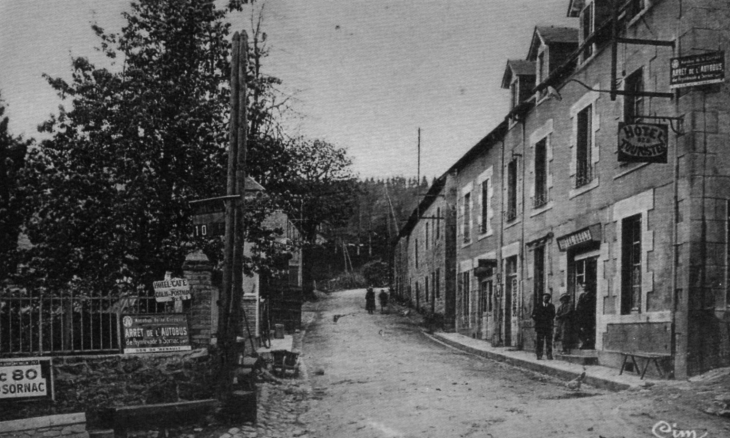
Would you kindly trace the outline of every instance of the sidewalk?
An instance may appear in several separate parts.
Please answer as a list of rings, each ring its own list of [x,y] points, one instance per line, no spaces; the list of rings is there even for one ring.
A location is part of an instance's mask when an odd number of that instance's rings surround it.
[[[260,347],[256,350],[258,354],[270,353],[271,351],[282,350],[290,351],[294,351],[293,345],[294,343],[294,339],[293,335],[285,334],[283,339],[278,339],[274,338],[270,340],[270,348]]]
[[[515,350],[511,347],[492,347],[490,343],[455,333],[438,332],[433,334],[425,334],[436,341],[443,343],[451,347],[473,354],[521,368],[556,377],[567,381],[577,377],[584,371],[582,365],[556,360],[537,360],[533,352]],[[620,370],[597,365],[585,366],[586,377],[583,383],[596,387],[617,391],[639,387],[658,382],[647,379],[641,380],[639,376],[626,373],[619,375]]]

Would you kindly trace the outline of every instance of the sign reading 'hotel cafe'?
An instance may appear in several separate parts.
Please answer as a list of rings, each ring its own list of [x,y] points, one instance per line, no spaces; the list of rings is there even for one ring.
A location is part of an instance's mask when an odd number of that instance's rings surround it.
[[[625,162],[642,162],[667,163],[668,138],[668,125],[637,123],[619,123],[618,134],[618,161]]]

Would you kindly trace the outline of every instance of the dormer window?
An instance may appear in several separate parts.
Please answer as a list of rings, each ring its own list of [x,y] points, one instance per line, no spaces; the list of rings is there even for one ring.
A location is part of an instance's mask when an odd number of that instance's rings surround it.
[[[528,52],[527,60],[533,62],[535,66],[536,85],[540,85],[549,80],[552,74],[567,62],[571,62],[572,56],[578,46],[578,42],[579,38],[578,29],[572,28],[537,26],[535,30],[530,48]],[[541,91],[537,98],[541,98],[545,96],[545,91]]]
[[[613,3],[609,0],[573,0],[569,9],[568,17],[579,17],[580,36],[579,41],[582,48],[580,55],[580,62],[582,63],[588,60],[601,48],[610,41],[611,33],[610,18],[612,13],[611,8]]]
[[[625,6],[626,18],[627,22],[631,21],[634,17],[641,13],[646,7],[646,0],[628,0]]]
[[[531,97],[531,92],[535,85],[535,66],[533,62],[522,60],[508,60],[504,76],[502,82],[502,88],[510,90],[510,110],[515,108],[527,100]]]
[[[585,7],[581,13],[580,21],[581,23],[581,42],[587,41],[594,31],[594,15],[593,8],[594,4],[590,3]],[[587,60],[593,54],[594,48],[594,43],[584,45],[583,53],[581,55],[583,61]]]
[[[543,48],[543,51],[538,54],[538,71],[537,69],[538,77],[537,82],[542,83],[547,77],[547,73],[546,69],[547,67],[545,57],[546,48]]]

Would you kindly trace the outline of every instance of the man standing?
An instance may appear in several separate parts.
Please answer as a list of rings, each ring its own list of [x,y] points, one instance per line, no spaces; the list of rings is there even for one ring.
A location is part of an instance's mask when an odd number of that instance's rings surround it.
[[[381,313],[385,313],[385,309],[387,308],[388,300],[388,293],[384,290],[386,289],[381,289],[379,296],[380,303],[381,307]]]
[[[537,303],[532,313],[532,318],[534,321],[534,327],[537,335],[536,346],[536,354],[538,360],[542,359],[543,348],[544,343],[548,360],[552,360],[552,343],[553,321],[555,317],[555,309],[554,304],[550,303],[551,295],[544,292],[541,303]]]
[[[595,288],[589,284],[584,284],[585,291],[578,299],[576,307],[576,315],[578,324],[579,336],[581,343],[580,349],[585,350],[591,350],[595,348],[596,311],[596,299]]]
[[[371,285],[367,288],[366,297],[366,309],[369,314],[373,314],[373,313],[375,309],[375,294],[373,289]]]

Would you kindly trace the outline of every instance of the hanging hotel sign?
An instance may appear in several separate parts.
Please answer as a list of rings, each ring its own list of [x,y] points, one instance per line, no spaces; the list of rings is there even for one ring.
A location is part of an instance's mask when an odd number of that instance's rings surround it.
[[[625,162],[644,162],[667,163],[668,138],[668,126],[659,124],[630,123],[619,123],[618,136],[618,161]]]
[[[187,314],[138,314],[136,315],[126,315],[122,316],[123,348],[123,354],[180,351],[192,350],[188,330]]]
[[[53,383],[50,358],[33,357],[29,358],[0,359],[0,400],[7,399],[53,399]]]
[[[673,89],[717,83],[721,83],[725,81],[724,72],[725,58],[724,51],[718,51],[716,52],[706,53],[675,58],[671,58],[670,81],[670,88]]]
[[[155,294],[155,298],[157,302],[165,302],[177,300],[186,300],[191,298],[190,291],[190,286],[187,280],[183,278],[173,278],[167,274],[164,280],[153,282],[153,287]]]

